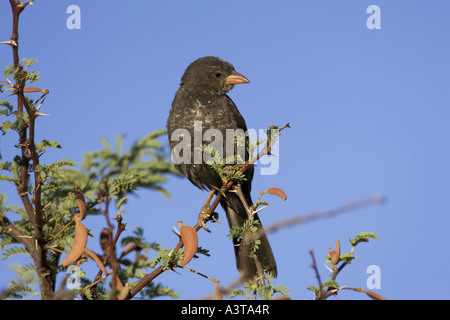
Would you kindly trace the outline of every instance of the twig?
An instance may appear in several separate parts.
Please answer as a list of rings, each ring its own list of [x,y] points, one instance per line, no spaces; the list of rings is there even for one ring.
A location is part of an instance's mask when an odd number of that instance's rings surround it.
[[[108,254],[104,259],[103,264],[106,265],[109,260],[112,271],[112,289],[115,293],[116,289],[120,288],[121,284],[118,284],[119,279],[118,276],[118,271],[120,266],[116,256],[115,246],[119,238],[121,233],[125,230],[125,226],[122,222],[122,217],[118,211],[115,219],[118,223],[118,227],[114,239],[112,235],[112,231],[114,228],[109,218],[109,211],[110,197],[106,195],[105,200],[105,206],[104,215],[106,219],[109,231],[108,234],[109,239]],[[113,294],[112,298],[113,300],[117,299],[117,294]],[[101,274],[102,270],[100,270],[96,277],[96,280]],[[105,185],[108,181],[104,181]],[[105,187],[106,191],[108,189]]]
[[[73,223],[75,222],[75,216],[63,226],[53,237],[48,243],[52,243],[59,235]]]
[[[319,293],[321,294],[323,290],[322,283],[320,276],[320,274],[318,270],[314,254],[313,250],[310,250],[309,252],[311,256],[312,260],[312,265],[310,266],[314,269],[316,276],[317,280],[319,284]]]
[[[205,278],[215,283],[215,294],[216,300],[222,300],[222,296],[219,285],[220,281],[217,279],[212,278],[204,274],[197,271],[184,266],[181,266],[181,268],[196,274]]]
[[[248,204],[242,191],[242,188],[240,184],[237,184],[233,186],[234,193],[235,191],[236,193],[244,207],[246,211],[247,215],[249,219],[253,217],[253,211]]]
[[[249,219],[252,219],[254,214],[252,209],[248,204],[242,191],[242,188],[240,184],[236,184],[233,188],[236,193],[237,194],[247,213]],[[264,273],[263,268],[256,253],[253,254],[253,259],[255,263],[257,274],[257,281],[258,281],[262,284],[264,284],[265,280],[264,279]],[[260,236],[259,233],[258,236]],[[258,229],[261,230],[263,229]]]
[[[33,249],[33,245],[34,247],[33,241],[28,237],[23,234],[6,216],[2,215],[1,217],[0,215],[0,221],[3,226],[3,229],[5,233],[10,235],[25,246],[25,247],[30,253]]]
[[[297,224],[305,223],[320,219],[329,218],[342,214],[346,213],[372,205],[381,203],[385,202],[384,196],[379,195],[375,195],[370,198],[350,203],[330,210],[325,211],[317,212],[304,216],[297,216],[283,221],[277,222],[265,228],[266,233],[272,232],[284,227],[291,226]]]
[[[219,292],[222,296],[227,294],[229,293],[235,288],[239,286],[246,281],[245,277],[240,277],[238,278],[226,286],[222,288],[219,288]],[[216,291],[199,299],[201,300],[205,300],[214,299],[217,293]]]

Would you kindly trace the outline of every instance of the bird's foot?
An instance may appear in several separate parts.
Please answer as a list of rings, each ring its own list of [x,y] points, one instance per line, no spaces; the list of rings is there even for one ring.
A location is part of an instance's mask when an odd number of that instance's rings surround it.
[[[209,212],[209,208],[205,206],[199,214],[197,222],[202,228],[208,232],[211,232],[207,226],[206,227],[206,222],[211,221],[213,222],[217,222],[222,223],[216,219],[218,219],[218,214],[217,212],[213,212],[211,215]]]

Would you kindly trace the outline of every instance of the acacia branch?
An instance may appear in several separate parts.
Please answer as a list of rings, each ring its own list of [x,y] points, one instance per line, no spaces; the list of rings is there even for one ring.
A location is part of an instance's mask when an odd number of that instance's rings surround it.
[[[18,97],[20,97],[27,112],[29,120],[28,133],[28,139],[24,143],[23,147],[25,147],[26,149],[27,164],[31,160],[33,164],[33,169],[35,184],[35,189],[33,202],[34,204],[34,226],[36,230],[37,236],[40,237],[42,232],[43,224],[42,211],[41,196],[41,192],[42,180],[39,173],[36,169],[39,164],[39,156],[36,150],[35,139],[35,122],[37,117],[35,107],[29,106],[24,94],[22,84],[17,93]],[[23,70],[25,79],[27,72]]]
[[[6,216],[2,216],[0,221],[3,226],[4,230],[5,233],[8,234],[14,238],[19,242],[24,245],[26,249],[30,252],[33,250],[34,246],[30,236],[27,236],[22,233]]]
[[[236,184],[233,188],[238,196],[246,211],[249,219],[253,218],[254,213],[253,209],[249,206],[242,191],[242,188],[240,184]],[[260,283],[264,284],[264,273],[263,268],[256,253],[253,254],[253,259],[255,263],[257,274],[257,279]],[[263,229],[261,228],[257,230],[261,230],[259,233],[261,233]],[[262,236],[257,233],[257,236]]]
[[[313,250],[310,250],[309,252],[311,256],[312,260],[312,264],[311,266],[314,270],[316,275],[316,279],[317,279],[319,285],[318,289],[320,294],[322,294],[323,288],[321,279],[320,274],[318,270],[314,254]]]
[[[155,278],[165,271],[164,266],[160,266],[150,273],[145,275],[129,293],[127,298],[130,299],[133,297],[149,283]],[[222,199],[224,194],[230,190],[230,189],[238,182],[232,179],[225,184],[218,191],[217,189],[217,194],[213,202],[206,213],[210,216],[213,216],[215,210],[219,204]],[[269,155],[272,149],[271,138],[269,134],[265,145],[262,151],[257,154],[256,156],[251,159],[246,161],[242,167],[239,170],[240,173],[244,173],[247,169],[256,163],[260,158],[264,156]],[[178,243],[173,250],[177,251],[183,247],[183,243],[181,238]],[[280,132],[286,128],[290,128],[290,124],[288,123],[282,127],[276,130]],[[203,227],[197,222],[194,228],[197,232]],[[201,209],[205,208],[205,204]],[[207,201],[211,200],[209,199],[210,194]]]
[[[42,299],[49,299],[54,297],[54,281],[52,273],[47,263],[46,256],[46,244],[42,233],[43,223],[41,205],[41,182],[39,174],[36,170],[39,160],[34,141],[35,123],[36,116],[34,108],[28,105],[24,95],[24,88],[27,74],[26,70],[21,72],[19,80],[16,76],[16,81],[14,93],[17,95],[17,117],[23,117],[23,107],[25,107],[29,117],[29,124],[22,124],[19,133],[19,145],[21,149],[21,159],[19,163],[20,168],[19,179],[17,190],[34,230],[33,241],[29,240],[30,242],[24,240],[25,238],[18,233],[16,228],[9,227],[10,233],[18,241],[24,244],[34,261],[40,285]],[[30,2],[26,2],[10,0],[13,17],[13,26],[12,35],[9,43],[12,48],[13,59],[15,69],[19,68],[19,54],[18,50],[19,46],[19,18],[21,13]],[[33,167],[35,182],[35,192],[34,199],[30,200],[28,192],[29,178],[28,169],[30,161],[33,161]],[[29,129],[27,139],[27,126]]]

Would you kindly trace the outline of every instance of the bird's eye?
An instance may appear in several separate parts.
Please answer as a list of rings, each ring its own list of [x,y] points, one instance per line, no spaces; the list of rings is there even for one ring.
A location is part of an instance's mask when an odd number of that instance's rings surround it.
[[[223,75],[222,74],[220,71],[216,71],[218,72],[215,72],[215,76],[218,78],[219,78]]]

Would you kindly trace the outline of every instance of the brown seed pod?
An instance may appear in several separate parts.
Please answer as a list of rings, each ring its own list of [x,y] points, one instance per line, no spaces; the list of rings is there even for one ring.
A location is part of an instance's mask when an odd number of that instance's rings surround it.
[[[108,273],[103,263],[97,255],[89,249],[88,248],[84,248],[83,254],[87,255],[95,261],[102,271],[104,275],[107,275]]]
[[[180,220],[178,224],[180,228],[181,239],[182,239],[184,246],[184,258],[177,263],[181,266],[185,265],[192,259],[195,254],[197,250],[198,244],[198,236],[196,231],[193,227],[189,226],[184,226]]]
[[[271,187],[264,191],[264,193],[266,193],[276,195],[278,196],[285,201],[286,199],[287,201],[287,196],[283,190],[279,188],[275,187]]]
[[[338,240],[339,239],[335,239],[336,247],[336,251],[335,251],[330,248],[329,251],[330,251],[331,259],[333,265],[337,265],[339,261],[340,257],[340,244]],[[330,250],[331,249],[331,252]]]
[[[120,278],[117,275],[116,278],[116,287],[119,291],[120,293],[124,288],[124,287],[121,282]]]
[[[334,266],[336,265],[335,260],[336,262],[336,251],[334,249],[330,248],[328,248],[328,250],[330,254],[330,259],[332,263],[333,267]]]
[[[368,290],[364,290],[364,291],[368,296],[374,300],[387,300],[386,298],[378,294]]]
[[[24,87],[23,90],[23,92],[27,93],[30,92],[41,92],[45,94],[48,94],[49,92],[49,90],[40,88],[32,87]]]
[[[122,288],[121,290],[120,288],[120,292],[117,297],[119,301],[120,300],[123,300],[127,298],[129,291],[129,286],[128,281]],[[118,281],[120,282],[119,279]]]
[[[374,300],[387,300],[386,298],[378,294],[371,291],[360,288],[348,288],[350,289],[357,292],[363,292],[367,294],[368,296]]]
[[[87,209],[85,199],[83,194],[80,188],[76,186],[75,190],[75,194],[77,201],[79,209],[79,214],[77,214],[79,217],[80,222],[82,220],[86,217],[87,211]]]
[[[71,251],[67,257],[62,261],[61,260],[61,265],[65,265],[64,266],[72,264],[78,260],[83,253],[87,242],[88,233],[86,228],[81,222],[77,221],[76,223],[75,230],[75,237],[73,246]]]

